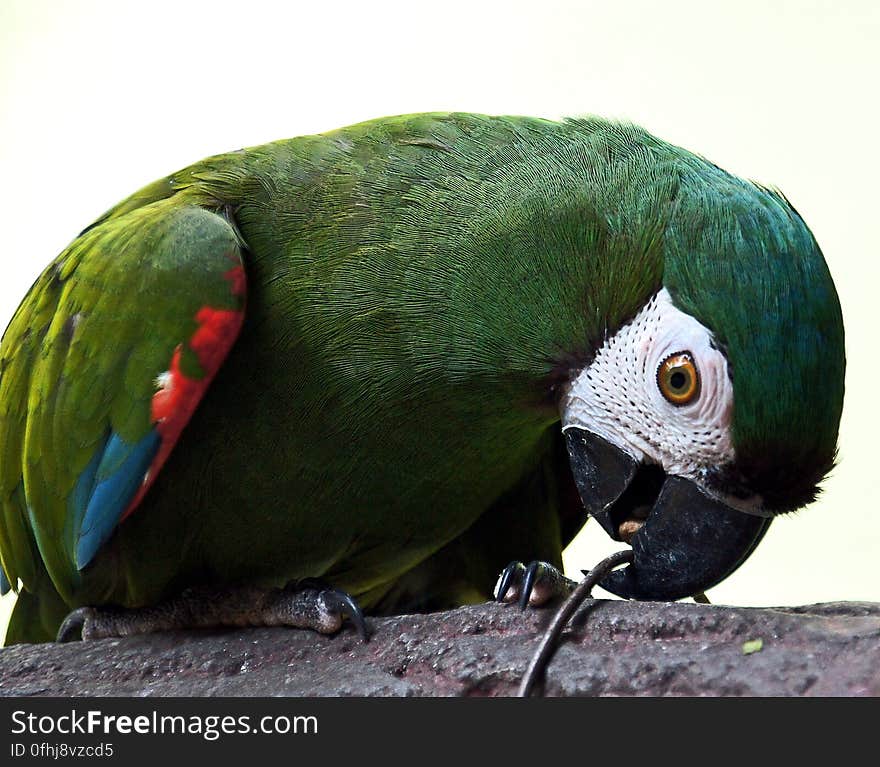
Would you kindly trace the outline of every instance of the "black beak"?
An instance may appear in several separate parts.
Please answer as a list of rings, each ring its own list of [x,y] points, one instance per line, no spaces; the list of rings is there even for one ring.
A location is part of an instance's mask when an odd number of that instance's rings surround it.
[[[722,581],[745,561],[760,541],[769,526],[770,519],[734,509],[711,497],[692,481],[681,477],[664,475],[657,467],[643,467],[623,451],[597,435],[571,426],[565,432],[572,470],[584,506],[614,540],[621,540],[620,525],[633,518],[645,521],[631,539],[634,557],[633,563],[612,573],[599,585],[622,598],[645,600],[676,600],[701,593]]]

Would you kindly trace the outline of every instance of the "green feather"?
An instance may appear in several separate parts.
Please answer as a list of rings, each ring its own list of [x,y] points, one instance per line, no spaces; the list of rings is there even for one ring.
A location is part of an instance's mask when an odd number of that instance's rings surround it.
[[[738,179],[718,170],[699,166],[683,174],[675,222],[667,231],[665,281],[678,305],[712,330],[727,356],[734,383],[735,396],[732,428],[737,457],[736,478],[754,492],[760,492],[768,509],[783,512],[803,505],[816,497],[817,485],[833,464],[843,402],[845,361],[843,321],[832,278],[817,243],[798,214],[779,193]]]
[[[4,451],[0,472],[0,529],[4,570],[12,584],[19,578],[29,589],[38,566],[45,566],[56,589],[70,602],[81,584],[74,554],[75,531],[70,529],[68,502],[77,479],[111,430],[130,443],[138,442],[151,429],[150,406],[158,375],[168,369],[175,348],[189,339],[197,329],[196,312],[204,305],[233,308],[229,285],[220,275],[231,268],[239,243],[233,230],[221,217],[199,208],[155,202],[81,235],[41,276],[13,318],[0,349],[3,374],[0,378],[0,430]],[[193,377],[202,376],[196,362]]]

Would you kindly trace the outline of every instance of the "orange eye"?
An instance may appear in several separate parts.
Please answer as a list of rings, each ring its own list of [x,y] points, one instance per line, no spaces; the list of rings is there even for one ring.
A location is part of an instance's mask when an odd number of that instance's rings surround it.
[[[672,404],[678,406],[688,404],[698,396],[700,391],[700,381],[698,372],[692,356],[688,351],[682,351],[671,355],[664,359],[657,370],[657,384],[664,397]]]

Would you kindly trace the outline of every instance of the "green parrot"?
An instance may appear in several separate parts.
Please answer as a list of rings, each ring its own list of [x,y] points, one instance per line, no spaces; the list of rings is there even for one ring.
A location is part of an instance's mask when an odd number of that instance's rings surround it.
[[[739,178],[635,126],[593,118],[563,120],[438,113],[392,117],[207,158],[141,189],[86,228],[41,274],[17,310],[0,345],[0,554],[4,588],[19,592],[6,643],[49,641],[72,610],[68,627],[89,637],[190,625],[286,624],[332,633],[348,618],[362,628],[362,614],[437,609],[470,602],[495,597],[537,603],[565,588],[560,553],[590,515],[633,550],[634,562],[608,575],[602,587],[625,598],[673,600],[701,593],[731,574],[755,548],[774,516],[809,504],[834,461],[844,390],[844,332],[838,298],[822,253],[800,216],[779,192]]]

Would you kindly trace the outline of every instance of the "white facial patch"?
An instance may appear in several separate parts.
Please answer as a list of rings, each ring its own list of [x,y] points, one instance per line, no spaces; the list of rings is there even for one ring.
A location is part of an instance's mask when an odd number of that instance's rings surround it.
[[[718,466],[733,460],[734,454],[730,433],[733,404],[733,389],[724,356],[712,346],[711,332],[693,318],[675,307],[667,290],[663,288],[632,320],[604,343],[589,366],[585,368],[571,384],[562,401],[562,428],[578,427],[598,435],[622,449],[636,460],[659,464],[667,473],[699,480],[705,468]],[[701,382],[699,394],[686,405],[674,405],[664,397],[658,385],[658,369],[669,356],[681,352],[690,352]]]

